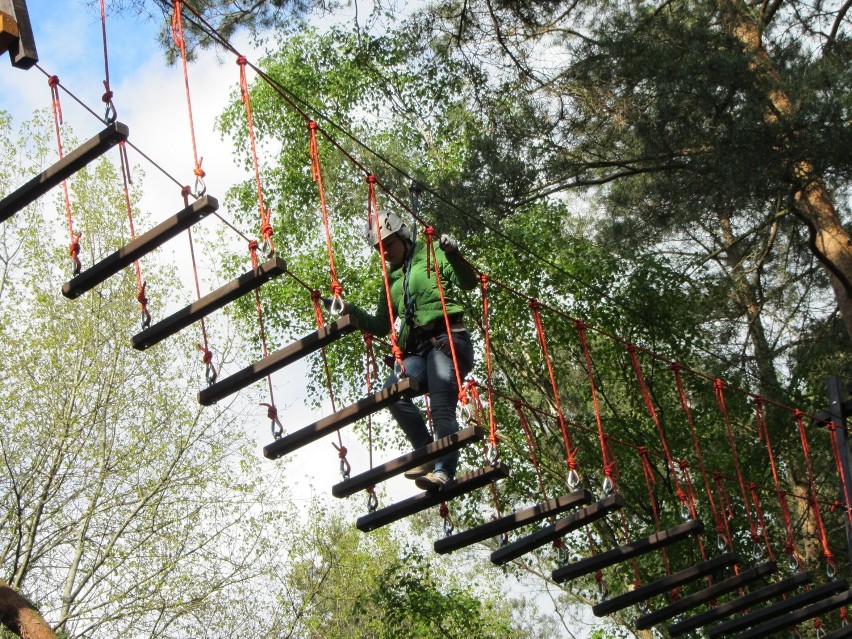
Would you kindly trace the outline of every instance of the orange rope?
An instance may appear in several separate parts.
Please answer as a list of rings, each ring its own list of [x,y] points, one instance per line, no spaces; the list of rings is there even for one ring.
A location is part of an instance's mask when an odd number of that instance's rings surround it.
[[[336,270],[326,198],[322,175],[316,132],[318,125],[314,120],[310,120],[308,124],[309,138],[309,150],[311,161],[312,176],[318,187],[323,224],[328,253],[331,281],[330,289],[333,296],[337,298],[342,297],[343,289],[338,279]]]

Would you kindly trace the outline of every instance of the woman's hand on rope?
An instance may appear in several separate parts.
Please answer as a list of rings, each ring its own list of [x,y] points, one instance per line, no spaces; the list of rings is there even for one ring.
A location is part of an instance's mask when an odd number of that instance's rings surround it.
[[[439,239],[439,246],[443,251],[446,255],[458,254],[459,250],[458,242],[452,236],[448,235],[441,235]]]

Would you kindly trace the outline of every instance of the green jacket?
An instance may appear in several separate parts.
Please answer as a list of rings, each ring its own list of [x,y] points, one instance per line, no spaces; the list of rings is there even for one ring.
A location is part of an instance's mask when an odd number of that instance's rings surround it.
[[[443,309],[434,270],[435,266],[430,263],[427,277],[427,245],[419,240],[413,244],[413,254],[409,262],[388,270],[395,317],[405,317],[405,306],[404,283],[406,266],[410,264],[409,290],[413,308],[413,326],[426,327],[438,320],[443,321]],[[435,254],[438,265],[448,313],[451,317],[461,315],[465,308],[453,299],[450,283],[463,290],[473,290],[478,282],[478,275],[458,253],[448,255],[435,243]],[[384,284],[379,295],[376,314],[372,315],[356,306],[351,307],[350,312],[360,329],[380,337],[389,334],[392,320],[389,315]],[[403,325],[398,336],[398,344],[404,350],[411,326]]]

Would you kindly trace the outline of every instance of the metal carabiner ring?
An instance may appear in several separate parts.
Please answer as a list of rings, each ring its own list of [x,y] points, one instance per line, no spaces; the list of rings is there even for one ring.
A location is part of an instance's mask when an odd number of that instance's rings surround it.
[[[443,520],[443,529],[445,536],[449,536],[453,533],[454,529],[454,523],[451,516],[448,513]]]
[[[604,480],[602,488],[603,494],[608,496],[613,492],[614,488],[614,484],[610,476],[606,476]]]
[[[375,491],[370,491],[368,494],[368,500],[367,502],[368,512],[371,513],[375,512],[377,509],[379,504],[377,495],[376,495]]]
[[[332,300],[329,310],[330,314],[334,317],[338,317],[342,315],[345,308],[345,303],[340,295],[335,295]]]
[[[488,465],[492,466],[496,465],[498,460],[498,456],[499,452],[497,446],[493,443],[489,442],[486,447],[486,453],[485,455]]]
[[[457,411],[457,421],[463,424],[468,424],[470,421],[472,416],[471,411],[469,404],[459,404]]]
[[[193,193],[194,197],[199,198],[203,197],[206,193],[206,186],[201,176],[197,176],[194,187],[196,191]]]
[[[573,469],[569,471],[567,481],[569,487],[573,490],[578,486],[580,482],[580,478],[579,473]]]
[[[406,377],[406,372],[404,362],[401,360],[397,359],[394,364],[393,372],[396,377],[398,381]]]

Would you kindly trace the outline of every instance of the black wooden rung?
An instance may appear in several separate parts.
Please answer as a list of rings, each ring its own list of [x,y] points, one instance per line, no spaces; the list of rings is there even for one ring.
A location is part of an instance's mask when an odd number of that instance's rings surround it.
[[[726,553],[721,555],[674,573],[598,604],[592,608],[594,614],[599,617],[605,616],[669,591],[680,586],[714,573],[728,566],[739,563],[739,559],[733,553]]]
[[[423,447],[334,485],[331,493],[338,498],[346,497],[371,487],[405,471],[433,460],[476,441],[480,441],[484,436],[484,429],[474,426],[463,429]]]
[[[550,499],[533,506],[499,518],[468,530],[439,539],[434,544],[434,550],[441,554],[451,552],[489,538],[494,537],[557,514],[586,505],[595,500],[590,490],[581,489],[554,499]]]
[[[528,535],[506,545],[491,553],[491,562],[497,565],[501,565],[530,552],[548,543],[556,540],[576,530],[605,517],[609,512],[624,507],[625,502],[621,494],[613,494],[587,507],[581,509],[554,523],[544,527]]]
[[[148,253],[218,209],[218,201],[210,196],[203,196],[175,215],[164,221],[72,279],[63,285],[62,294],[69,298],[76,298],[106,280]]]
[[[316,351],[358,328],[350,315],[345,315],[228,377],[210,385],[198,393],[198,400],[201,405],[210,405],[262,379],[268,375]]]
[[[635,625],[636,629],[644,629],[649,628],[665,620],[692,609],[717,597],[733,591],[751,582],[778,571],[775,562],[770,561],[751,568],[729,578],[714,584],[702,590],[682,598],[664,607],[643,616],[636,620]]]
[[[264,447],[263,452],[268,459],[277,459],[342,428],[385,407],[405,395],[415,394],[418,389],[416,381],[409,378],[404,378],[392,386],[360,400],[322,419],[285,436]]]
[[[277,256],[256,267],[179,311],[132,337],[132,346],[138,350],[144,350],[187,327],[281,274],[286,273],[286,263]]]
[[[509,466],[498,461],[495,465],[482,468],[451,481],[444,485],[440,490],[424,492],[394,504],[358,518],[356,525],[359,530],[368,532],[398,520],[472,491],[487,485],[495,480],[509,476]]]
[[[802,572],[770,585],[765,586],[745,595],[715,606],[711,609],[670,625],[668,629],[670,636],[674,637],[699,628],[766,601],[772,598],[790,591],[800,586],[810,582],[811,577],[809,573]]]
[[[713,638],[736,632],[756,625],[819,601],[848,589],[848,584],[844,581],[838,580],[799,594],[766,607],[755,610],[750,613],[715,626],[711,627],[708,632],[709,636]]]
[[[128,126],[118,122],[113,122],[98,134],[80,146],[0,201],[0,222],[3,222],[78,171],[102,155],[119,142],[127,139],[129,132]]]
[[[22,69],[28,69],[35,65],[38,61],[38,55],[26,3],[24,0],[12,0],[11,4],[14,12],[14,16],[19,34],[16,40],[9,49],[10,58],[14,67]]]
[[[690,521],[616,548],[561,567],[552,572],[552,579],[558,583],[578,577],[667,546],[687,538],[691,535],[703,532],[704,525],[699,519]]]
[[[821,600],[804,607],[792,611],[785,615],[779,616],[757,627],[753,627],[738,635],[734,639],[758,639],[784,631],[803,622],[846,605],[852,598],[852,591],[847,590],[826,599]]]

